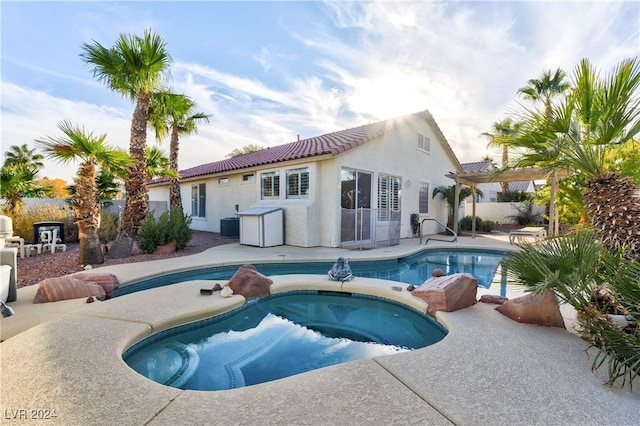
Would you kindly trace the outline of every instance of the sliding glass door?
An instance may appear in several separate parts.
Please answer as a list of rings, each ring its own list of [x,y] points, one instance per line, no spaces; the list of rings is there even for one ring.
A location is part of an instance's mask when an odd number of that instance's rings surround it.
[[[342,169],[341,175],[341,243],[367,240],[371,239],[372,213],[371,207],[372,191],[372,173],[353,169]]]

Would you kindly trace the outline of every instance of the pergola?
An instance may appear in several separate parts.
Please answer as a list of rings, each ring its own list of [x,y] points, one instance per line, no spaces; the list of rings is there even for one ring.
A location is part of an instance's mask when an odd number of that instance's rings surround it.
[[[521,181],[547,179],[551,176],[550,210],[550,215],[548,229],[548,235],[557,235],[559,230],[558,213],[558,207],[555,201],[558,179],[565,178],[569,173],[565,170],[551,170],[543,168],[523,168],[521,169],[514,169],[460,173],[449,173],[445,176],[455,180],[455,200],[459,200],[460,185],[463,184],[471,187],[473,196],[472,207],[472,237],[475,238],[476,232],[476,184],[485,183]],[[458,222],[459,210],[459,204],[456,202],[454,206],[454,216],[456,223]]]

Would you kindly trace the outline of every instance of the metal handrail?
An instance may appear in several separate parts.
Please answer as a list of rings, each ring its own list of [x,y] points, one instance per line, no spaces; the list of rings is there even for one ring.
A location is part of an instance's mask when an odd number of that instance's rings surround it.
[[[441,241],[446,242],[453,242],[457,241],[457,233],[445,224],[434,218],[423,218],[420,224],[420,231],[419,229],[420,237],[420,244],[422,244],[422,230],[424,221],[425,221],[429,220],[434,221],[445,228],[445,229],[453,234],[453,238],[452,240],[448,240],[432,237],[427,238],[425,241],[425,245],[427,244],[429,240]]]

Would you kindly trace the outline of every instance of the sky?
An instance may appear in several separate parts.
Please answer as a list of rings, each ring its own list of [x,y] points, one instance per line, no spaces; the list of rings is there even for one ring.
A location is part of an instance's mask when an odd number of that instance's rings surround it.
[[[197,110],[210,115],[209,123],[199,123],[198,134],[180,139],[179,169],[224,159],[233,150],[251,144],[267,147],[429,109],[461,163],[479,161],[486,155],[501,158],[480,134],[491,130],[491,124],[528,105],[516,91],[547,70],[563,68],[570,76],[581,58],[588,58],[604,75],[622,60],[640,54],[640,1],[563,1],[371,1],[367,2],[273,1],[129,1],[41,2],[0,0],[1,144],[3,154],[14,144],[37,148],[36,139],[63,136],[57,125],[65,119],[96,135],[106,134],[107,143],[128,150],[133,103],[94,79],[91,68],[81,61],[82,44],[97,42],[110,49],[120,34],[142,35],[145,29],[152,29],[164,39],[173,61],[165,86],[176,93],[183,93],[197,101]],[[66,179],[70,184],[79,164],[62,165],[47,158],[40,177]],[[148,131],[148,145],[158,144],[153,131]],[[164,140],[158,146],[168,154],[168,141]]]

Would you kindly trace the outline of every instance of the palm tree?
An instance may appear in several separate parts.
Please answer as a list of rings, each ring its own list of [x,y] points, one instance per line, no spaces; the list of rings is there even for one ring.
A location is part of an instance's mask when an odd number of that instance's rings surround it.
[[[96,180],[96,195],[98,203],[102,206],[104,206],[111,200],[117,196],[120,191],[120,186],[116,181],[119,175],[119,171],[107,171],[102,169],[97,173]],[[73,184],[66,187],[72,197],[76,192],[77,185]],[[74,178],[74,182],[78,181]]]
[[[544,109],[544,117],[549,119],[552,113],[553,99],[562,95],[569,90],[571,86],[566,80],[566,74],[562,69],[558,68],[553,72],[550,70],[544,71],[540,78],[528,80],[528,85],[517,90],[523,97],[534,102],[542,102]],[[553,216],[556,210],[555,203],[555,190],[558,181],[555,171],[551,170],[550,173],[552,181],[551,184],[552,192],[549,209],[550,214],[549,227],[549,235],[555,234],[558,228],[558,218]]]
[[[485,132],[481,134],[489,139],[489,146],[502,146],[502,156],[501,165],[504,170],[509,166],[509,147],[513,138],[517,133],[519,129],[519,124],[513,122],[512,118],[506,118],[502,121],[493,123],[492,126],[491,132]],[[503,196],[505,196],[509,189],[509,182],[501,182],[501,188]]]
[[[63,121],[58,126],[66,137],[50,137],[35,141],[41,145],[48,156],[64,164],[77,160],[83,161],[78,168],[76,190],[71,201],[74,223],[78,225],[80,249],[79,263],[84,265],[105,263],[98,232],[100,217],[96,179],[96,168],[100,166],[107,170],[113,167],[125,167],[131,164],[131,158],[122,150],[110,147],[105,144],[106,135],[96,136],[77,126],[72,125],[69,121]]]
[[[14,164],[4,165],[0,170],[0,197],[7,201],[6,207],[8,212],[12,214],[17,206],[23,198],[31,197],[32,198],[41,198],[46,197],[52,192],[53,188],[48,185],[42,185],[37,182],[37,175],[40,168],[33,164],[18,163]]]
[[[170,134],[170,153],[169,158],[170,168],[174,175],[170,177],[170,208],[182,208],[182,202],[179,184],[178,163],[179,139],[181,135],[188,135],[197,133],[197,122],[202,121],[208,122],[209,116],[201,112],[194,112],[196,105],[195,101],[183,94],[176,94],[165,91],[160,91],[152,95],[150,110],[150,123],[154,129],[158,141]]]
[[[37,153],[35,149],[30,149],[26,144],[19,146],[15,145],[10,147],[10,148],[5,154],[5,159],[4,166],[23,164],[32,166],[39,170],[44,166],[44,155]]]
[[[545,71],[538,79],[530,79],[525,87],[518,89],[518,93],[522,95],[526,99],[536,102],[541,101],[544,107],[545,116],[549,117],[551,113],[553,99],[569,90],[570,84],[565,81],[566,74],[562,69],[558,68],[553,73],[549,70]]]
[[[158,147],[155,146],[151,147],[147,147],[147,174],[150,180],[159,177],[170,176],[168,177],[177,176],[170,168],[169,160],[161,150]]]
[[[631,255],[640,261],[640,204],[638,200],[638,189],[630,177],[620,177],[619,163],[610,161],[610,152],[631,140],[640,132],[640,97],[637,92],[640,85],[640,66],[638,58],[623,61],[608,75],[603,78],[587,59],[583,59],[576,68],[573,75],[573,91],[558,105],[553,107],[550,115],[531,112],[516,143],[527,150],[517,163],[526,165],[535,164],[554,170],[565,169],[583,175],[586,183],[583,194],[584,203],[598,239],[609,247],[626,246]]]
[[[450,186],[439,186],[435,188],[432,193],[432,199],[439,195],[447,202],[448,208],[448,217],[447,226],[453,230],[455,225],[454,210],[456,205],[455,196],[455,184]],[[472,195],[473,193],[471,187],[464,186],[460,188],[457,204],[458,206],[462,203],[464,199]],[[476,188],[476,193],[481,196],[483,196],[483,192]]]
[[[135,162],[128,168],[125,182],[126,202],[120,222],[118,236],[108,253],[113,258],[130,256],[132,252],[133,242],[148,213],[147,164],[145,152],[147,124],[151,94],[160,84],[164,76],[169,70],[171,58],[166,49],[166,44],[162,38],[150,30],[145,30],[143,37],[121,34],[112,48],[107,48],[95,41],[90,44],[85,43],[82,47],[83,51],[81,57],[85,63],[92,67],[94,76],[100,81],[104,82],[110,89],[127,97],[136,102],[132,120],[129,153]]]

